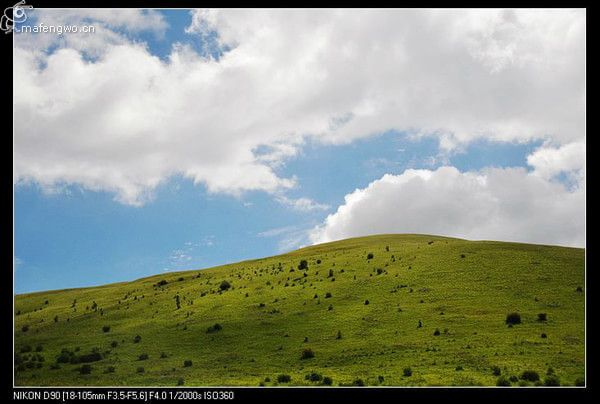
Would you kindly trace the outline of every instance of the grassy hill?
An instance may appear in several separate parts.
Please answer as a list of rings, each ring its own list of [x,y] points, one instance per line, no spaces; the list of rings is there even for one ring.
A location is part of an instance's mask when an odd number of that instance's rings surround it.
[[[312,246],[283,255],[201,270],[163,274],[130,282],[95,287],[24,294],[15,296],[15,384],[20,385],[107,385],[150,386],[260,385],[319,385],[323,383],[379,385],[496,385],[498,378],[520,377],[524,371],[536,371],[543,381],[572,385],[584,378],[584,249],[485,241],[476,242],[428,235],[378,235]],[[510,312],[520,313],[521,323],[509,327],[504,320]],[[535,383],[513,378],[512,385]],[[305,259],[309,269],[298,269],[301,261]],[[537,317],[545,312],[546,321]]]

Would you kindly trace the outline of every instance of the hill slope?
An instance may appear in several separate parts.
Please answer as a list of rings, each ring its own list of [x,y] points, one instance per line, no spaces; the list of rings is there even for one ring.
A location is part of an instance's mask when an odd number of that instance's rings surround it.
[[[15,384],[20,385],[223,385],[274,385],[279,374],[291,375],[291,384],[318,384],[322,382],[305,380],[305,375],[314,372],[331,378],[334,385],[350,383],[360,378],[368,385],[495,385],[498,378],[493,369],[508,377],[533,369],[544,380],[550,367],[565,385],[584,377],[584,249],[484,241],[478,242],[424,235],[380,235],[317,245],[283,255],[207,269],[168,274],[106,286],[18,295],[15,299]],[[522,323],[509,328],[504,321],[509,312],[520,312]],[[300,359],[305,348],[313,351],[314,358]],[[297,269],[301,260],[307,260],[308,270]],[[547,313],[546,321],[538,321],[538,313]],[[232,286],[221,291],[224,279]],[[207,331],[218,322],[222,329]],[[411,368],[411,376],[405,375],[404,368]]]

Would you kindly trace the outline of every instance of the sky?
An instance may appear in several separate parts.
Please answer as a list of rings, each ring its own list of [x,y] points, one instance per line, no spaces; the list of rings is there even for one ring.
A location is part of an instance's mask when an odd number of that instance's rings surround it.
[[[586,82],[585,78],[586,10],[253,10],[31,9],[14,36],[14,169],[14,268],[16,293],[97,285],[173,271],[202,268],[282,253],[313,244],[379,233],[425,233],[479,240],[496,240],[585,247]],[[79,32],[26,32],[25,27],[77,27]]]

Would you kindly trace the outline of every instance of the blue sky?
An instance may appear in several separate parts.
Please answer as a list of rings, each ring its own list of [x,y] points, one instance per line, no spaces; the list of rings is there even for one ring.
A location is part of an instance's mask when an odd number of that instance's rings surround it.
[[[294,14],[174,10],[91,13],[36,11],[28,23],[92,23],[102,30],[89,37],[17,36],[16,45],[14,244],[16,293],[94,285],[134,279],[168,271],[202,268],[281,253],[314,243],[367,234],[390,232],[434,233],[476,239],[493,239],[584,246],[585,147],[581,105],[561,106],[561,114],[536,106],[552,94],[568,100],[580,96],[582,88],[576,74],[581,53],[573,44],[573,63],[554,70],[555,83],[528,64],[535,47],[516,48],[510,45],[521,37],[517,29],[539,28],[538,15],[519,14],[522,23],[515,29],[502,14],[476,15],[461,24],[422,25],[417,21],[437,17],[417,10],[415,16],[365,15],[363,21]],[[507,43],[473,43],[473,31],[484,29],[483,19],[508,36]],[[544,53],[571,48],[545,32],[533,32],[532,43],[545,43]],[[548,24],[577,24],[581,14],[548,17]],[[437,38],[458,38],[456,44],[434,53],[423,52],[424,46],[445,46]],[[432,27],[432,32],[394,30],[403,23]],[[495,52],[500,45],[516,52],[510,60]],[[372,32],[374,21],[391,32]],[[397,54],[393,44],[405,43],[404,53]],[[465,24],[470,30],[447,35]],[[461,14],[444,16],[449,20],[465,18]],[[518,82],[527,88],[506,90]],[[344,57],[355,58],[353,63],[341,63]]]

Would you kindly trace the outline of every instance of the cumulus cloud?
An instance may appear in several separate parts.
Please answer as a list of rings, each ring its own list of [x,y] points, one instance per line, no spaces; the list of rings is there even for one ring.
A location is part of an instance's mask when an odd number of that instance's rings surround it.
[[[145,44],[132,41],[122,30],[165,29],[161,14],[109,10],[94,14],[76,9],[65,17],[62,10],[46,10],[38,19],[53,23],[63,18],[101,23],[102,35],[86,38],[67,35],[59,41],[45,42],[24,34],[16,35],[14,61],[15,182],[36,182],[50,190],[62,184],[78,184],[88,189],[114,192],[118,201],[139,206],[151,198],[156,186],[177,173],[206,186],[209,191],[236,194],[252,189],[275,193],[296,186],[295,178],[281,178],[275,170],[280,162],[296,153],[306,138],[329,143],[343,143],[392,129],[423,135],[439,136],[446,150],[479,138],[510,141],[550,139],[558,146],[583,140],[585,93],[585,10],[476,10],[472,11],[378,10],[210,10],[193,12],[187,34],[203,37],[215,31],[224,52],[218,59],[197,53],[187,46],[176,43],[166,61],[152,55]],[[258,152],[262,147],[272,151],[266,155]]]
[[[525,168],[487,169],[477,172],[461,172],[455,168],[446,166],[434,170],[407,170],[400,175],[386,175],[363,188],[345,196],[345,202],[319,226],[313,229],[310,234],[311,242],[317,243],[371,234],[390,233],[420,233],[452,236],[470,239],[485,239],[554,244],[580,247],[584,245],[585,227],[585,190],[583,184],[579,184],[573,189],[567,189],[565,185],[528,172]]]

